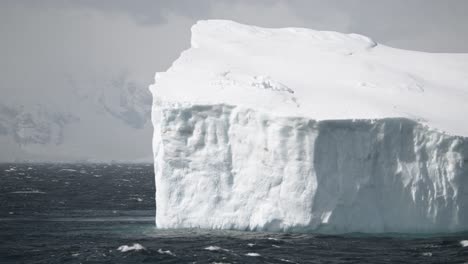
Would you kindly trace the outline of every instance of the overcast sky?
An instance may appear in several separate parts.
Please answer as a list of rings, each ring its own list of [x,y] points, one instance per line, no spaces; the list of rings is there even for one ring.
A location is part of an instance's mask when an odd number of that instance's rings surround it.
[[[60,98],[60,90],[72,82],[93,83],[103,82],[125,72],[137,83],[146,86],[153,81],[154,72],[166,70],[183,49],[189,47],[190,27],[196,20],[213,18],[230,19],[249,24],[270,27],[306,27],[315,29],[359,33],[370,37],[376,41],[393,47],[432,52],[468,52],[468,1],[460,0],[443,1],[417,0],[350,0],[346,1],[324,0],[320,1],[240,0],[187,0],[173,1],[141,0],[137,1],[125,0],[44,0],[38,1],[0,0],[0,90],[3,98],[17,98],[34,101],[42,95],[54,92]]]

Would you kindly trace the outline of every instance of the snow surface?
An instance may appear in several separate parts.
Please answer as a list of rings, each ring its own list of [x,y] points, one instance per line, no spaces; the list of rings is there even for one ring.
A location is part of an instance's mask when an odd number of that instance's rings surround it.
[[[152,117],[154,128],[153,145],[156,181],[156,225],[160,228],[194,227],[211,228],[227,228],[276,231],[280,230],[340,232],[432,232],[468,230],[468,124],[465,119],[468,108],[468,54],[434,54],[394,49],[379,44],[364,36],[297,28],[267,29],[239,24],[231,21],[212,20],[198,22],[192,29],[191,48],[183,52],[166,73],[156,73],[155,84],[150,87],[153,97]]]

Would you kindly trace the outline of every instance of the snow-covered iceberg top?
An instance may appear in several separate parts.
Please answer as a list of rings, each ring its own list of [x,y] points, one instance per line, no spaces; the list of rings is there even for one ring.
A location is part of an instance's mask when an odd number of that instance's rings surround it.
[[[183,52],[166,73],[156,73],[156,84],[151,87],[152,92],[165,102],[212,103],[223,103],[263,109],[281,115],[310,117],[318,120],[331,119],[361,119],[391,117],[405,117],[423,122],[431,127],[456,135],[468,136],[468,123],[466,119],[468,112],[468,54],[440,54],[401,50],[379,44],[361,35],[296,28],[271,29],[245,25],[225,20],[198,21],[192,28],[191,48]]]
[[[183,53],[167,72],[156,74],[156,83],[150,87],[153,94],[152,120],[154,127],[153,143],[156,190],[156,224],[158,228],[177,228],[196,227],[278,231],[283,230],[333,232],[442,232],[468,230],[468,124],[464,119],[468,112],[467,83],[468,56],[461,54],[433,54],[399,50],[380,45],[363,36],[292,28],[267,29],[243,25],[228,21],[201,21],[192,28],[192,47]]]

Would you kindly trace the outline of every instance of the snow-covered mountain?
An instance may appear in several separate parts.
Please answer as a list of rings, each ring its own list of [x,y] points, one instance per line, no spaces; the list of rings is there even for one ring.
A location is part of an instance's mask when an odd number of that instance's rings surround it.
[[[183,52],[166,72],[156,74],[155,84],[150,87],[153,97],[152,119],[154,126],[153,145],[156,181],[156,225],[161,228],[185,227],[228,228],[259,230],[317,230],[329,232],[431,232],[468,230],[468,69],[468,54],[435,54],[395,49],[379,44],[365,36],[296,28],[270,29],[243,25],[228,20],[199,21],[192,29],[191,48]]]
[[[13,101],[9,97],[0,99],[0,140],[2,148],[0,155],[0,162],[23,161],[43,161],[56,162],[115,161],[136,162],[151,161],[151,149],[148,143],[151,139],[152,127],[150,122],[151,96],[146,86],[131,80],[124,73],[107,82],[91,85],[75,81],[70,79],[65,87],[61,91],[61,96],[55,96],[51,93],[40,96],[35,102],[23,102],[22,96]]]

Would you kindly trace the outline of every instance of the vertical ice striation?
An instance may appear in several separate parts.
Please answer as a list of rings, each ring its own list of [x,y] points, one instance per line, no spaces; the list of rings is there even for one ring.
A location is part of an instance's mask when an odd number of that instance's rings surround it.
[[[442,232],[468,230],[468,126],[465,120],[468,109],[468,58],[466,54],[434,54],[397,50],[378,44],[363,36],[291,28],[273,29],[246,26],[229,21],[201,21],[192,28],[192,47],[183,53],[167,72],[156,74],[156,83],[150,87],[153,97],[152,117],[154,128],[153,144],[156,182],[156,224],[158,228],[177,228],[196,227],[278,231],[363,232]]]
[[[400,118],[389,118],[377,120],[341,120],[319,121],[295,117],[279,117],[249,109],[224,105],[195,105],[187,107],[159,108],[153,113],[158,117],[159,126],[154,146],[159,146],[156,155],[156,198],[157,204],[156,225],[161,228],[197,227],[208,228],[227,228],[276,231],[281,230],[343,232],[359,231],[368,232],[421,232],[454,231],[468,228],[468,179],[468,142],[466,138],[445,135],[431,130],[411,120]]]

